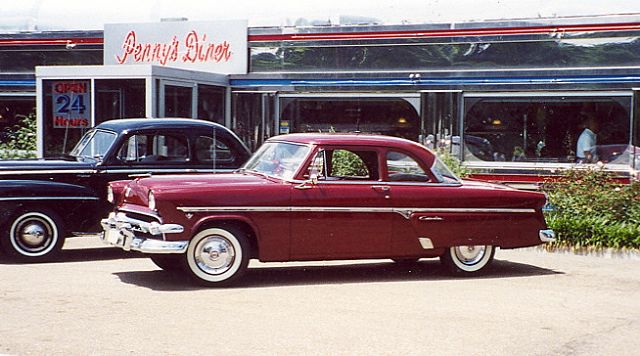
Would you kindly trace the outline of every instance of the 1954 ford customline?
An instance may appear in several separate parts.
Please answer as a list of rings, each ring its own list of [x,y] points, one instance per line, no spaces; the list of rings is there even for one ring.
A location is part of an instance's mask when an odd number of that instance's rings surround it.
[[[289,261],[388,258],[398,261],[409,261],[437,256],[451,272],[464,275],[483,271],[491,263],[496,247],[508,249],[535,245],[554,240],[553,231],[547,229],[542,212],[546,197],[541,193],[524,191],[478,181],[460,180],[430,151],[417,143],[394,137],[353,134],[292,134],[269,139],[242,168],[233,173],[152,177],[111,183],[111,193],[117,204],[117,209],[102,221],[105,243],[145,253],[162,269],[182,269],[204,285],[227,285],[237,280],[244,273],[251,258],[267,261]]]

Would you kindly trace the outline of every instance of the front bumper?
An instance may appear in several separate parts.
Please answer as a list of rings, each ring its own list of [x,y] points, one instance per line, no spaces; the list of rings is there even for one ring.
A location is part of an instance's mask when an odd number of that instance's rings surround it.
[[[556,233],[552,230],[550,229],[546,229],[544,230],[540,230],[539,233],[539,237],[540,241],[544,243],[548,242],[552,242],[556,241],[555,234]]]
[[[181,225],[173,224],[161,224],[157,222],[148,222],[128,217],[123,213],[115,213],[111,212],[107,218],[101,220],[103,231],[101,239],[104,243],[121,248],[126,251],[137,251],[145,253],[162,254],[185,253],[188,246],[189,241],[166,241],[162,239],[164,234],[173,233],[180,233],[185,230]],[[159,239],[156,239],[138,236],[147,234],[158,236]]]

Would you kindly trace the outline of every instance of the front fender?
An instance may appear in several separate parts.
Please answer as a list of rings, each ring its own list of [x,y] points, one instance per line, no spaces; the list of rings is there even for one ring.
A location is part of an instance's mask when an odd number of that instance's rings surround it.
[[[82,231],[97,219],[93,216],[100,204],[100,199],[92,189],[84,186],[52,181],[36,180],[0,180],[0,205],[3,209],[0,215],[2,225],[18,212],[28,207],[53,210],[64,219],[67,227],[73,231]]]
[[[215,224],[216,222],[227,221],[235,221],[243,223],[247,225],[254,233],[258,243],[260,234],[258,229],[256,225],[248,218],[246,216],[233,214],[226,214],[224,215],[216,215],[204,216],[199,219],[192,225],[191,229],[191,233],[190,237],[194,236],[198,232],[208,225]]]

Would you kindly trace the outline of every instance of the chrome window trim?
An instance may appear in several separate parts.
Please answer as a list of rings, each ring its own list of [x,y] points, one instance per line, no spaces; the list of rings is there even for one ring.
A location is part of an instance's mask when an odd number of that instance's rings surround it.
[[[97,197],[93,197],[71,196],[63,196],[59,197],[53,196],[35,196],[31,197],[0,197],[0,201],[11,201],[34,200],[101,200]]]
[[[185,213],[207,213],[212,212],[216,213],[227,212],[317,212],[370,213],[396,213],[401,215],[406,219],[410,219],[413,213],[499,213],[530,214],[535,213],[535,209],[527,208],[413,208],[409,207],[397,208],[357,207],[325,207],[303,206],[223,206],[219,207],[178,207],[177,209]]]

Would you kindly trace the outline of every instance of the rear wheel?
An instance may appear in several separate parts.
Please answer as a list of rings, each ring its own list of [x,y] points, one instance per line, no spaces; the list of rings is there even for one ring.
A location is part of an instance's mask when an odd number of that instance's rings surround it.
[[[31,210],[18,213],[6,226],[8,230],[0,241],[5,252],[11,257],[27,262],[39,262],[53,259],[60,253],[64,241],[63,232],[64,230],[62,222],[58,215],[51,211],[45,210]]]
[[[207,286],[227,286],[238,280],[245,272],[249,261],[250,245],[245,233],[241,230],[230,227],[218,227],[203,230],[196,234],[190,242],[186,254],[186,269],[197,282]]]
[[[441,262],[448,271],[457,275],[469,275],[482,272],[486,270],[494,258],[495,248],[491,245],[470,245],[468,246],[454,246],[449,248],[440,258]]]

